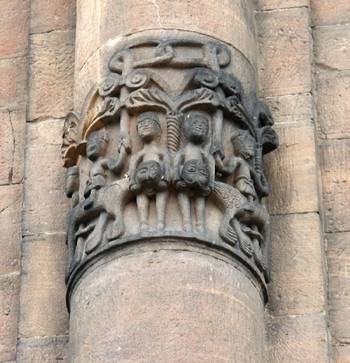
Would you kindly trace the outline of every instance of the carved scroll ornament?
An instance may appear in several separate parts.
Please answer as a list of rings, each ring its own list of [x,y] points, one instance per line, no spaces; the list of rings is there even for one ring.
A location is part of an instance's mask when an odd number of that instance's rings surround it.
[[[88,95],[82,113],[70,113],[66,118],[62,148],[64,165],[67,169],[66,195],[71,199],[67,237],[69,256],[67,279],[69,286],[83,268],[108,251],[132,243],[164,237],[188,239],[227,252],[252,272],[264,286],[267,277],[266,246],[268,238],[269,217],[262,201],[269,190],[263,170],[262,156],[277,147],[278,142],[270,112],[264,104],[254,98],[252,107],[246,107],[241,82],[225,70],[231,61],[230,51],[221,43],[209,41],[150,40],[117,50],[110,60],[107,78]]]

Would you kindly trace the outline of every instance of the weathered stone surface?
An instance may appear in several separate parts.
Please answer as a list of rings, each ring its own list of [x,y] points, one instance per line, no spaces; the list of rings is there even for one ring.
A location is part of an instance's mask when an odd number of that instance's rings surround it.
[[[0,133],[2,142],[0,146],[0,184],[18,183],[22,180],[23,176],[24,151],[25,137],[25,111],[11,111],[5,110],[0,112]]]
[[[27,77],[26,58],[14,58],[12,59],[6,59],[0,60],[0,108],[5,108],[11,110],[15,108],[17,109],[24,106],[26,97],[26,81]]]
[[[0,19],[1,17],[0,26],[0,58],[8,58],[22,56],[26,54],[28,41],[28,23],[29,19],[28,14],[29,4],[29,0],[11,0],[13,1],[0,0]]]
[[[304,7],[308,7],[310,2],[310,0],[255,0],[256,5],[259,10],[265,10],[282,9],[289,8]]]
[[[348,116],[350,112],[350,105],[349,101],[350,93],[350,74],[346,73],[337,73],[320,71],[317,75],[316,79],[317,91],[317,110],[318,116],[317,118],[320,138],[343,138],[350,137],[350,124]]]
[[[196,32],[208,35],[221,40],[237,48],[254,64],[255,60],[255,32],[253,7],[250,1],[237,0],[233,2],[229,0],[220,1],[214,0],[197,0],[193,1],[181,0],[168,1],[164,0],[123,0],[116,2],[112,0],[104,0],[98,4],[94,1],[79,0],[77,4],[78,21],[77,26],[77,61],[79,69],[94,52],[101,46],[113,47],[126,35],[152,29],[175,29]],[[234,23],[235,31],[231,30]]]
[[[350,176],[349,172],[350,166],[350,140],[345,139],[343,140],[333,140],[323,141],[320,145],[320,149],[321,155],[320,164],[322,176],[322,184],[325,219],[325,232],[338,232],[350,230],[350,220],[348,217],[350,213],[350,208],[349,204],[350,196]]]
[[[46,239],[25,240],[22,249],[22,269],[21,292],[21,306],[20,315],[19,334],[21,338],[27,338],[37,336],[43,336],[62,335],[67,333],[68,329],[68,316],[65,301],[65,294],[64,273],[66,261],[66,249],[64,235],[51,235],[44,238]]]
[[[332,335],[338,344],[350,342],[350,326],[349,322],[350,318],[350,277],[349,273],[350,259],[350,232],[344,233],[334,233],[326,235],[327,241],[327,255],[328,263],[329,285],[329,315]]]
[[[280,145],[277,151],[265,157],[265,162],[267,178],[271,185],[271,193],[268,199],[268,207],[271,214],[278,214],[308,212],[318,211],[318,202],[316,162],[314,131],[313,127],[290,128],[277,128],[276,130],[279,136]]]
[[[263,305],[257,290],[247,276],[225,261],[202,252],[184,251],[189,248],[180,243],[182,251],[172,248],[167,242],[163,248],[150,244],[148,249],[122,252],[119,258],[104,262],[86,274],[77,286],[72,298],[70,329],[70,360],[76,362],[108,362],[112,360],[127,362],[207,362],[264,362],[264,340]],[[130,323],[130,317],[136,323]]]
[[[25,339],[20,339],[18,346],[17,362],[20,363],[47,362],[54,362],[69,363],[67,356],[67,349],[68,337],[63,336],[61,337],[49,337]]]
[[[310,92],[311,88],[310,42],[308,10],[305,8],[293,8],[285,10],[262,12],[257,14],[258,39],[260,47],[260,53],[258,58],[259,78],[260,91],[263,96],[281,95]]]
[[[348,0],[340,0],[336,1],[330,0],[310,0],[312,9],[313,23],[316,25],[327,25],[349,23],[350,21],[350,4]]]
[[[73,29],[75,25],[75,19],[76,15],[75,8],[75,0],[50,0],[49,2],[45,0],[31,0],[31,25],[30,29],[31,33],[42,33],[57,30],[64,30]]]
[[[350,346],[349,344],[345,344],[343,345],[339,344],[334,347],[334,363],[350,363]]]
[[[29,123],[27,127],[26,175],[25,192],[25,208],[23,224],[23,233],[25,236],[56,232],[65,232],[66,221],[67,203],[64,196],[64,183],[65,175],[62,165],[60,150],[63,124],[63,120],[50,120],[42,122]]]
[[[313,33],[316,59],[316,64],[323,69],[332,71],[333,70],[350,70],[350,25],[340,25],[338,26],[316,27]]]
[[[313,122],[313,100],[311,94],[308,93],[304,94],[300,94],[270,97],[265,98],[264,100],[269,107],[273,115],[274,120],[277,127],[297,127],[310,126]]]
[[[72,107],[73,103],[73,83],[74,61],[74,31],[60,31],[41,34],[31,35],[30,73],[29,88],[30,89],[29,120],[64,117]]]
[[[12,360],[16,358],[17,327],[18,302],[19,286],[19,274],[14,274],[4,275],[0,276],[0,361],[4,362]]]
[[[21,214],[22,192],[22,185],[11,185],[9,186],[0,186],[0,223],[1,227],[0,242],[0,248],[1,252],[0,257],[0,275],[7,274],[19,271],[20,267],[20,254],[21,232]]]
[[[328,345],[327,328],[324,314],[312,314],[308,315],[302,315],[279,317],[274,318],[270,317],[267,324],[268,333],[268,339],[269,363],[303,363],[308,362],[329,363],[328,350]]]
[[[322,312],[325,308],[325,298],[326,294],[324,277],[323,273],[324,269],[323,253],[319,215],[315,213],[308,213],[306,214],[284,215],[272,217],[271,224],[272,228],[271,241],[269,247],[269,255],[271,279],[269,298],[270,296],[269,305],[274,315],[278,316],[287,314],[292,315]]]

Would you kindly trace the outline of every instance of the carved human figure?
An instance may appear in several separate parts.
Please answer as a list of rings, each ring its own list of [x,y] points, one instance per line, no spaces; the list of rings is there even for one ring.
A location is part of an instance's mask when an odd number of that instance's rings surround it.
[[[250,162],[255,155],[255,141],[248,131],[243,130],[239,130],[234,132],[231,138],[234,151],[234,155],[223,165],[219,166],[222,172],[233,177],[233,184],[243,196],[244,195],[255,210],[257,207],[257,195],[255,187],[255,181],[257,180],[257,176],[250,164]],[[240,223],[236,222],[236,231],[239,237],[241,248],[248,255],[254,254],[255,259],[261,264],[263,264],[261,250],[261,246],[264,241],[264,236],[260,233],[259,229],[254,223],[251,216],[247,213],[248,218]],[[265,227],[261,226],[262,231]]]
[[[108,140],[108,136],[104,128],[90,133],[87,138],[86,153],[87,157],[92,163],[90,171],[89,176],[84,193],[85,201],[84,208],[86,209],[90,208],[96,198],[97,191],[106,184],[106,178],[107,160],[105,156]]]
[[[184,230],[188,232],[192,232],[191,210],[193,204],[196,221],[196,229],[198,233],[205,234],[205,200],[212,190],[214,183],[215,171],[214,160],[211,154],[206,150],[205,145],[207,141],[209,132],[209,120],[205,113],[193,111],[187,114],[184,121],[184,134],[187,141],[183,148],[176,154],[174,165],[175,169],[175,177],[176,187],[178,191],[178,200],[182,216],[183,226]]]
[[[71,199],[71,205],[68,216],[67,225],[67,234],[66,241],[68,249],[68,261],[66,271],[66,278],[68,277],[71,271],[74,253],[76,247],[75,243],[74,228],[74,220],[77,210],[79,202],[79,166],[73,166],[67,169],[66,177],[65,192],[66,196]]]
[[[143,143],[143,148],[138,152],[132,156],[129,166],[130,186],[130,190],[136,195],[137,210],[139,215],[141,232],[149,232],[153,230],[149,225],[149,208],[151,199],[155,197],[157,220],[157,230],[160,231],[164,229],[165,225],[165,213],[168,196],[168,184],[170,180],[170,160],[168,152],[156,142],[161,133],[161,129],[158,115],[153,112],[145,112],[140,114],[137,120],[137,133]]]
[[[256,191],[254,186],[253,171],[249,163],[255,155],[255,139],[246,131],[235,131],[231,137],[231,141],[234,149],[234,154],[226,163],[219,166],[219,170],[225,174],[233,176],[233,185],[250,201],[254,201],[257,196]],[[216,160],[217,164],[218,160]]]
[[[106,185],[106,172],[108,160],[105,156],[108,142],[108,136],[105,129],[99,129],[101,130],[94,131],[89,134],[87,140],[86,153],[87,157],[92,163],[88,179],[84,193],[85,200],[83,203],[83,207],[85,210],[91,208],[95,202],[96,202],[99,190]],[[80,226],[77,233],[77,238],[86,237],[85,248],[86,253],[90,253],[92,251],[102,242],[109,216],[107,212],[104,211],[99,214],[99,216],[95,222],[91,222],[86,226]]]

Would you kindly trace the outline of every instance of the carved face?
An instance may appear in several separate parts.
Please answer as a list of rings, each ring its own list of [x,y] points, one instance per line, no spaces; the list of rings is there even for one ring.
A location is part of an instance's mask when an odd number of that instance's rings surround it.
[[[245,159],[245,160],[249,160],[253,158],[255,154],[255,141],[253,137],[247,132],[240,132],[233,136],[231,140],[234,148],[235,154]]]
[[[208,186],[209,182],[209,170],[207,165],[200,160],[188,160],[184,165],[181,174],[181,178],[186,184],[190,186],[202,188]]]
[[[149,112],[147,113],[141,114],[138,119],[137,126],[137,130],[138,134],[142,140],[147,141],[153,140],[153,139],[159,135],[161,131],[159,121],[158,115],[155,113]]]
[[[156,187],[160,181],[162,177],[162,169],[159,163],[155,161],[147,161],[139,164],[137,168],[135,178],[137,183],[143,186],[148,187],[152,187],[152,186]]]
[[[208,136],[209,128],[209,122],[207,118],[203,113],[197,112],[191,112],[187,117],[185,121],[185,135],[187,139],[193,142],[200,143],[204,142]]]
[[[96,160],[99,156],[103,156],[105,154],[107,146],[107,141],[105,135],[100,131],[94,131],[89,134],[87,142],[86,153],[87,157],[91,160]]]

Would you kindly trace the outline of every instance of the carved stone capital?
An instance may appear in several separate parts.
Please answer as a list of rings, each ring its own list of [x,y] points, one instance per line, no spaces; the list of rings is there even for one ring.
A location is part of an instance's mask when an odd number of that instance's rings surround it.
[[[103,256],[126,245],[164,240],[187,240],[222,252],[241,265],[260,283],[265,294],[268,277],[266,246],[268,242],[269,217],[263,202],[269,190],[263,169],[263,155],[275,149],[278,144],[276,133],[272,128],[273,120],[267,107],[253,95],[245,95],[241,83],[229,70],[232,62],[230,50],[223,44],[206,37],[194,36],[190,39],[148,39],[131,43],[115,51],[109,62],[106,79],[91,90],[80,113],[70,113],[66,119],[62,147],[64,166],[68,168],[66,194],[72,200],[67,235],[69,258],[67,270],[68,295],[83,272]]]

